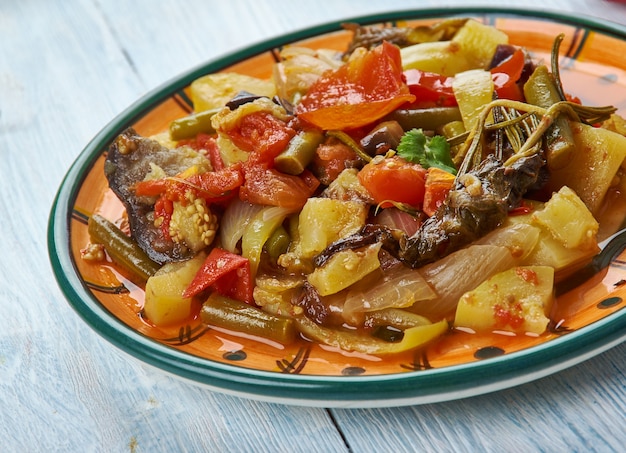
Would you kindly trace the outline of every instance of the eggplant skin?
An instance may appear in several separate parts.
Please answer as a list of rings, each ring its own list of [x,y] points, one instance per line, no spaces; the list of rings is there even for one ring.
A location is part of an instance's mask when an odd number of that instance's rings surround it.
[[[151,139],[140,136],[133,128],[128,128],[121,133],[109,147],[105,162],[104,171],[110,187],[126,208],[130,227],[131,235],[143,251],[154,261],[160,264],[188,259],[193,256],[193,252],[182,243],[175,242],[168,235],[164,235],[161,229],[154,224],[154,199],[150,197],[140,197],[136,196],[133,189],[138,182],[142,181],[151,169],[150,163],[154,163],[163,169],[168,176],[174,176],[195,163],[198,157],[177,149],[170,149]]]

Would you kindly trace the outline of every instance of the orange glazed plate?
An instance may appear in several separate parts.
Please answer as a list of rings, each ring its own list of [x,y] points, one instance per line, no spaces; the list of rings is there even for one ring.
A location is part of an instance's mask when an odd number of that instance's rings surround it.
[[[217,391],[277,403],[330,407],[380,407],[430,403],[462,398],[515,386],[569,368],[626,340],[626,254],[622,253],[626,240],[618,237],[598,260],[602,265],[588,275],[568,280],[569,289],[559,296],[549,331],[539,336],[518,335],[496,332],[483,336],[454,329],[426,350],[385,358],[347,352],[301,340],[290,347],[204,326],[197,320],[173,329],[154,327],[142,319],[143,289],[131,283],[116,266],[89,263],[81,259],[81,251],[89,242],[87,219],[96,212],[112,220],[121,218],[124,209],[108,187],[103,171],[104,155],[111,141],[130,125],[144,136],[166,131],[170,121],[191,112],[187,89],[192,81],[205,74],[228,70],[265,78],[270,77],[276,53],[283,45],[294,44],[319,48],[345,49],[352,35],[341,28],[343,21],[364,24],[427,24],[446,17],[471,17],[507,32],[512,43],[526,47],[536,58],[548,61],[555,36],[563,32],[561,75],[565,89],[589,105],[615,105],[623,116],[626,109],[626,29],[615,24],[553,13],[512,9],[460,8],[456,9],[398,11],[324,24],[258,43],[188,71],[137,101],[109,124],[88,144],[66,174],[51,210],[48,233],[49,255],[58,284],[71,305],[90,327],[127,354],[164,372]],[[617,231],[626,211],[626,204],[614,206],[619,220],[605,226],[605,234]]]

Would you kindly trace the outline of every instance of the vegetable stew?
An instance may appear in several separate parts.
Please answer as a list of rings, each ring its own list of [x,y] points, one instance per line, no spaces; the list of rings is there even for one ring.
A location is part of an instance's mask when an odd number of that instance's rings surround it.
[[[269,80],[233,73],[208,74],[189,87],[195,111],[172,122],[168,132],[144,137],[131,128],[119,135],[109,147],[104,169],[110,188],[125,206],[128,236],[98,215],[90,223],[91,249],[100,243],[117,266],[125,267],[145,291],[144,318],[155,326],[179,326],[194,318],[207,326],[239,331],[286,344],[301,338],[347,351],[384,356],[413,351],[437,341],[453,330],[544,335],[550,327],[555,285],[597,255],[601,216],[605,201],[619,192],[626,147],[624,121],[611,106],[585,106],[561,84],[558,65],[560,37],[555,36],[552,62],[537,61],[523,48],[510,44],[505,33],[470,19],[453,19],[426,27],[404,28],[349,26],[355,38],[344,51],[284,47]],[[102,265],[102,253],[85,253],[94,266]]]

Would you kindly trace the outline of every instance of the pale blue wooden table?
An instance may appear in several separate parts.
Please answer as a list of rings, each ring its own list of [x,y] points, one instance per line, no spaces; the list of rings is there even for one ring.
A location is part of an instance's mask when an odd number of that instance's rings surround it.
[[[315,24],[361,14],[423,6],[470,4],[463,1],[339,0],[314,2],[241,0],[208,1],[0,0],[0,451],[139,452],[182,451],[354,451],[555,451],[623,451],[626,444],[626,343],[558,374],[512,389],[452,402],[402,408],[338,410],[293,407],[247,400],[211,392],[164,375],[133,361],[91,331],[64,300],[51,271],[46,248],[47,218],[54,195],[63,176],[82,148],[105,124],[142,95],[186,69],[250,43]],[[522,7],[544,7],[626,23],[626,9],[617,3],[602,1],[523,1]],[[497,6],[503,2],[485,1],[476,4]]]

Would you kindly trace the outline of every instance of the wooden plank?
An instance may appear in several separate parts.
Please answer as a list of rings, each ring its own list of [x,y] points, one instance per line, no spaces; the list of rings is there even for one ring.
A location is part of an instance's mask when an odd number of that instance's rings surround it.
[[[626,343],[575,367],[516,388],[455,401],[420,406],[380,409],[331,410],[347,442],[353,451],[437,452],[458,451],[519,451],[530,452],[553,451],[622,451],[626,436],[623,427],[625,417],[616,414],[626,414],[626,369],[623,358],[626,354]]]
[[[47,218],[56,188],[78,153],[103,126],[139,97],[184,70],[247,44],[314,24],[370,12],[415,7],[404,0],[335,1],[320,6],[318,2],[234,0],[214,3],[198,0],[183,2],[69,0],[65,2],[35,0],[0,3],[0,201],[2,249],[0,268],[0,451],[383,451],[560,450],[619,451],[626,440],[622,422],[626,413],[624,345],[563,373],[518,388],[455,402],[406,408],[327,411],[251,401],[208,391],[179,381],[129,359],[90,330],[65,301],[54,280],[46,253]],[[554,1],[551,8],[599,16],[626,23],[625,9],[616,4]],[[418,6],[457,5],[463,1],[425,0]],[[542,5],[540,0],[528,0],[525,6]],[[480,4],[500,5],[495,1]]]

